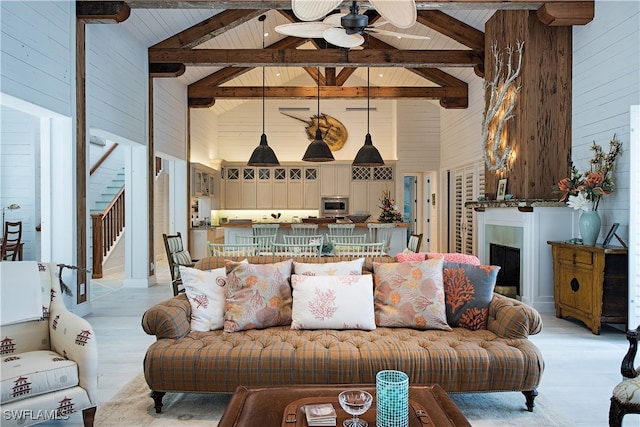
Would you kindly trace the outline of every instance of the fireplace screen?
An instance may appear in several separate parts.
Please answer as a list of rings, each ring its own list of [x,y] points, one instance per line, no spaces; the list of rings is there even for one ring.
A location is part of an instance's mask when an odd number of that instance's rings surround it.
[[[500,294],[515,298],[521,295],[520,290],[520,249],[513,247],[491,243],[490,246],[490,264],[500,266],[501,268],[497,277],[495,291]]]

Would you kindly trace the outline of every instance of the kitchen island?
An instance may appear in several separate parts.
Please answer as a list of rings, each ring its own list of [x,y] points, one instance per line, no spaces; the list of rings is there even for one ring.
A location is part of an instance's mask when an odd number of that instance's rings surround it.
[[[236,236],[241,235],[252,235],[252,224],[271,224],[278,223],[279,227],[276,241],[282,243],[283,241],[282,235],[291,233],[291,222],[278,222],[258,221],[253,223],[249,222],[243,223],[227,223],[223,225],[224,229],[224,242],[231,244],[237,243]],[[406,247],[408,237],[409,223],[395,223],[395,228],[392,233],[390,244],[390,249],[389,254],[393,255],[403,251]],[[353,235],[362,234],[366,235],[368,240],[369,232],[367,223],[356,223]],[[328,228],[326,223],[318,224],[317,234],[325,236],[328,232]]]

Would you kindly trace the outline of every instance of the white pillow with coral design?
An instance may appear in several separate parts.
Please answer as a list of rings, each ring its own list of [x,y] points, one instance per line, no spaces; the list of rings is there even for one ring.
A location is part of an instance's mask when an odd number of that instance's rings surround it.
[[[223,267],[212,270],[203,270],[181,266],[179,268],[186,294],[191,306],[191,331],[205,331],[218,329],[222,329],[224,323],[226,268]]]
[[[372,330],[376,328],[374,312],[373,289],[372,275],[311,276],[293,274],[292,279],[293,294],[292,317],[291,329],[349,329]]]

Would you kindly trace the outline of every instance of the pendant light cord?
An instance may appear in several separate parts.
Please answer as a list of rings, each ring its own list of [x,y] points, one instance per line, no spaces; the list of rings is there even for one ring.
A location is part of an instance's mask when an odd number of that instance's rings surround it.
[[[369,135],[370,117],[370,69],[371,68],[367,67],[367,132]]]
[[[320,76],[319,65],[317,68],[317,77],[318,97],[318,102],[317,100],[318,106],[318,118],[317,116],[318,124],[318,128],[319,130],[320,111]]]
[[[265,134],[265,79],[265,67],[263,64],[262,69],[262,102],[263,130],[263,134]],[[263,33],[262,44],[262,48],[264,51],[265,47],[265,23],[266,17],[265,15],[265,19],[262,20]]]

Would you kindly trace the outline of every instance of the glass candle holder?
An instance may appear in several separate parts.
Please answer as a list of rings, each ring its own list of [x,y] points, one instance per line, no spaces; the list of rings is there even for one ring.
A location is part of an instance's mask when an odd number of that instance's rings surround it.
[[[376,373],[376,427],[409,427],[409,378],[404,372],[393,370],[383,370]]]

